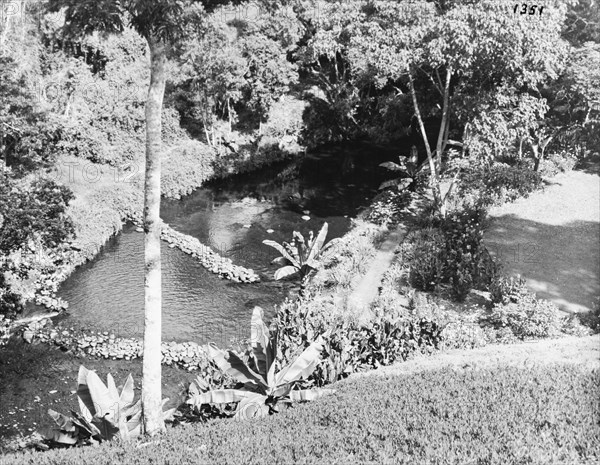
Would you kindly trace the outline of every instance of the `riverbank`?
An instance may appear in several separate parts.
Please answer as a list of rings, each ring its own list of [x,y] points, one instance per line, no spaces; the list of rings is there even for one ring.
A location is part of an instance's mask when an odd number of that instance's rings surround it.
[[[119,233],[127,221],[141,226],[143,199],[143,163],[131,163],[118,168],[65,155],[58,158],[54,168],[49,174],[37,173],[30,178],[48,177],[71,188],[75,196],[67,211],[75,226],[75,236],[69,243],[61,244],[53,250],[45,249],[33,242],[10,257],[13,262],[32,265],[32,270],[25,279],[10,274],[6,277],[13,291],[22,296],[23,301],[45,306],[49,311],[64,310],[69,304],[55,297],[59,286],[79,266],[94,258],[110,238]],[[162,189],[163,197],[177,199],[194,191],[206,182],[254,170],[304,154],[304,148],[298,145],[296,138],[291,136],[278,140],[275,135],[288,130],[276,121],[268,123],[257,139],[239,138],[234,151],[225,147],[216,148],[189,139],[181,145],[165,148],[163,158]],[[209,270],[226,279],[247,283],[259,281],[258,275],[251,270],[235,265],[195,239],[180,235],[167,228],[162,237],[179,248],[187,250]],[[289,125],[301,117],[304,102],[296,102],[288,112],[293,115],[282,124]]]

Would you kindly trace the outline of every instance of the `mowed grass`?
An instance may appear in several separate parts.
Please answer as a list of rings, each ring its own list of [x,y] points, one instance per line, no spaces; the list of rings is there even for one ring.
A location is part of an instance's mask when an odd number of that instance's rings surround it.
[[[598,399],[600,388],[600,370],[573,365],[541,365],[527,368],[459,369],[445,368],[408,375],[370,376],[356,377],[336,384],[337,394],[264,419],[242,422],[227,420],[170,428],[164,436],[139,442],[104,444],[100,446],[38,453],[27,453],[0,457],[0,464],[78,465],[85,464],[280,464],[381,464],[567,464],[597,463],[600,458],[600,409]]]

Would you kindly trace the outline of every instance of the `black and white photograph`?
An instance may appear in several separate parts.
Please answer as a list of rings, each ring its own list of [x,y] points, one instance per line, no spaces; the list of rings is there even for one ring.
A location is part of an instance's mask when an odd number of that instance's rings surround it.
[[[0,0],[0,465],[592,465],[600,463],[600,0],[51,0]]]

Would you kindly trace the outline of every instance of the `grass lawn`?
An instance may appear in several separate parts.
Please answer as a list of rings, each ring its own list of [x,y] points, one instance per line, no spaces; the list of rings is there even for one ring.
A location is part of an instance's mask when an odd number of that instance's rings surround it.
[[[521,368],[513,366],[467,369],[446,367],[416,373],[353,377],[335,385],[336,394],[264,419],[251,422],[219,420],[208,423],[175,427],[159,438],[136,443],[104,444],[100,446],[40,453],[26,453],[0,457],[1,465],[38,464],[76,465],[87,464],[256,464],[260,463],[353,464],[376,463],[405,464],[566,464],[598,463],[600,452],[599,402],[600,370],[582,365],[543,364]]]

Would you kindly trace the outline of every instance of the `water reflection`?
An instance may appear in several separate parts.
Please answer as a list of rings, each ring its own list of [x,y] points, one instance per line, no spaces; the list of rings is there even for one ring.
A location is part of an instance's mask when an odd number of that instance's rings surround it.
[[[295,229],[305,234],[312,230],[316,232],[326,220],[329,224],[329,238],[342,236],[348,229],[353,216],[368,202],[387,173],[376,166],[380,161],[394,158],[389,151],[367,146],[356,146],[351,148],[338,148],[309,157],[300,165],[279,166],[262,172],[213,183],[180,201],[164,200],[160,209],[163,220],[177,230],[193,236],[239,264],[253,269],[261,275],[262,282],[255,284],[236,284],[218,278],[182,252],[163,243],[163,340],[209,342],[226,345],[234,338],[248,338],[251,309],[256,305],[262,306],[269,318],[292,285],[272,281],[272,275],[276,267],[270,264],[277,252],[261,243],[266,237],[280,242],[289,240]],[[70,303],[69,323],[79,326],[116,332],[121,336],[141,336],[143,332],[143,235],[128,227],[106,245],[96,259],[83,266],[64,283],[58,295]],[[353,162],[345,173],[340,169],[339,151],[354,153]]]

